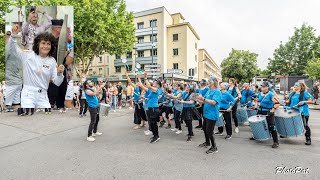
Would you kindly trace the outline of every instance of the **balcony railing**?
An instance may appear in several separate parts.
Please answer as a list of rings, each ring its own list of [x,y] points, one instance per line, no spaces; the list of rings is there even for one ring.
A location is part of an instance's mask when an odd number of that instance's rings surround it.
[[[139,62],[141,64],[152,64],[152,57],[150,56],[148,57],[137,57],[136,63],[137,62]],[[158,59],[158,57],[157,56],[153,56],[153,63],[157,63]]]
[[[145,42],[143,43],[137,43],[136,46],[137,50],[145,50],[152,49],[152,42]],[[153,42],[154,46],[153,48],[156,49],[158,48],[157,43],[158,42]]]
[[[133,59],[131,58],[127,58],[126,61],[127,59],[127,63],[125,64],[126,63],[122,63],[122,59],[115,59],[114,62],[114,66],[124,66],[127,64],[130,65],[134,64],[133,63]]]
[[[138,37],[139,36],[151,35],[152,33],[152,29],[150,26],[149,28],[137,29],[136,28],[136,33],[134,34]],[[153,27],[153,34],[157,34],[158,32],[158,31],[157,27]]]

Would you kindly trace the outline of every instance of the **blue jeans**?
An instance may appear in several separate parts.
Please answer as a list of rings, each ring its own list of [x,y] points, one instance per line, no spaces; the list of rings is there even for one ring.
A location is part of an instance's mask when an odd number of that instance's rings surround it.
[[[118,103],[117,98],[117,96],[113,96],[112,98],[112,102],[114,109],[115,111],[117,107],[117,101]]]

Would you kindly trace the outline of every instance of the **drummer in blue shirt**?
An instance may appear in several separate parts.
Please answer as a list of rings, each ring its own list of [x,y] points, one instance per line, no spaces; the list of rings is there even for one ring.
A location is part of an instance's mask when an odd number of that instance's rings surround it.
[[[234,78],[230,78],[229,81],[229,87],[228,92],[234,97],[237,102],[233,107],[232,112],[232,117],[234,121],[235,125],[235,132],[238,133],[239,133],[238,122],[237,115],[236,117],[237,108],[238,104],[237,106],[238,101],[241,99],[241,93],[238,87],[237,86],[237,82]]]
[[[192,137],[193,135],[194,137],[192,125],[193,115],[194,111],[191,109],[195,107],[195,101],[191,99],[192,94],[194,94],[194,90],[195,91],[193,86],[188,84],[186,90],[186,91],[183,95],[183,96],[182,100],[178,101],[182,104],[183,104],[182,116],[180,117],[185,121],[187,128],[188,126],[188,138],[187,140],[188,142],[191,141]]]
[[[221,98],[220,111],[222,111],[225,122],[226,123],[225,126],[227,134],[228,135],[224,138],[227,139],[231,139],[232,137],[232,129],[231,116],[231,112],[233,107],[236,103],[236,102],[233,96],[227,92],[229,85],[228,87],[228,83],[225,82],[220,85],[221,94],[222,92]],[[218,127],[218,132],[214,134],[218,135],[222,135],[223,131],[223,125],[222,127]]]
[[[166,112],[165,100],[166,100],[165,94],[164,83],[161,83],[161,88],[159,88],[159,94],[158,101],[160,112],[160,126],[158,127],[163,127],[163,126],[165,123],[164,119],[162,114]]]
[[[258,110],[257,115],[266,115],[266,118],[268,126],[269,132],[271,133],[273,140],[274,144],[273,142],[272,148],[278,148],[279,144],[278,139],[278,137],[275,125],[275,118],[274,113],[275,111],[280,105],[279,101],[272,92],[269,91],[269,83],[266,81],[264,81],[261,85],[261,92],[259,93],[257,99],[256,97],[255,105]],[[255,140],[253,137],[249,139],[251,140]]]
[[[248,83],[244,83],[243,86],[244,89],[241,92],[241,97],[242,95],[240,102],[241,106],[246,106],[248,108],[253,106],[252,100],[252,96],[255,94],[250,88],[249,90],[249,85]]]
[[[196,100],[204,105],[203,112],[204,121],[203,124],[203,128],[205,136],[205,142],[199,145],[199,147],[209,147],[211,141],[211,148],[205,152],[208,154],[213,153],[219,152],[218,151],[217,147],[213,133],[216,122],[219,118],[219,114],[221,99],[221,92],[218,88],[218,82],[216,78],[211,76],[208,82],[208,86],[210,89],[206,94],[204,97],[200,96]]]
[[[306,140],[306,145],[311,145],[311,131],[308,125],[308,121],[309,119],[310,113],[309,109],[308,104],[313,104],[313,99],[311,95],[311,94],[306,91],[307,87],[305,83],[300,82],[296,82],[294,88],[295,91],[289,94],[287,102],[288,103],[290,107],[295,107],[299,109],[299,113],[300,112],[303,119],[304,126],[306,130],[305,134]]]
[[[200,94],[204,97],[207,92],[208,92],[209,88],[207,86],[207,81],[204,79],[203,78],[200,82],[200,87],[196,89],[196,93],[198,93]],[[202,117],[203,117],[203,106],[200,106],[198,109],[198,110]],[[194,128],[202,128],[202,119],[199,119],[199,125]]]
[[[181,122],[181,115],[183,108],[183,104],[182,104],[178,101],[182,100],[183,94],[184,94],[182,90],[184,89],[183,86],[183,84],[177,84],[175,87],[176,91],[177,92],[173,94],[175,95],[167,95],[169,96],[173,99],[174,103],[174,114],[175,124],[175,128],[171,129],[173,131],[177,133],[175,134],[180,134],[182,133]]]

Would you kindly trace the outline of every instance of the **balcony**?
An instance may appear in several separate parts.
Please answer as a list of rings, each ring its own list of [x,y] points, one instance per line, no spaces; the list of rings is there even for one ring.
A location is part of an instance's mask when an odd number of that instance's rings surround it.
[[[137,62],[139,62],[141,64],[152,64],[152,56],[148,56],[150,57],[137,57]],[[158,61],[158,57],[157,56],[153,56],[153,63],[157,63]]]
[[[137,37],[140,36],[151,35],[152,33],[152,29],[150,26],[149,28],[137,29],[136,30],[135,36]],[[153,30],[153,34],[158,34],[158,32],[157,27],[154,27]]]
[[[115,59],[114,62],[114,66],[124,66],[127,64],[123,63],[122,64],[122,59]],[[127,58],[127,63],[128,65],[132,65],[133,63],[133,59],[131,58]]]
[[[137,50],[147,50],[152,49],[152,43],[153,42],[146,42],[142,43],[137,43],[136,46]],[[158,48],[157,43],[158,42],[154,42],[154,47],[153,48],[156,49]]]

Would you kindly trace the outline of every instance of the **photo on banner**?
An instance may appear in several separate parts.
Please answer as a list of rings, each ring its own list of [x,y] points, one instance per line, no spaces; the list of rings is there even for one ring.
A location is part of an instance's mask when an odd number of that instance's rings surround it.
[[[17,94],[20,88],[24,85],[25,80],[28,79],[26,72],[21,72],[25,63],[21,63],[27,59],[19,59],[19,57],[12,53],[13,51],[9,47],[9,43],[12,33],[15,37],[15,41],[22,52],[30,52],[35,50],[33,48],[35,40],[39,34],[47,33],[54,36],[54,42],[51,47],[52,53],[49,55],[55,59],[57,67],[62,64],[64,68],[63,74],[64,78],[60,86],[55,85],[52,78],[48,86],[48,96],[52,108],[55,107],[59,108],[57,104],[64,104],[67,99],[67,89],[69,83],[73,84],[72,81],[74,54],[74,41],[73,37],[74,33],[74,11],[73,6],[23,6],[21,7],[10,7],[10,11],[5,15],[6,25],[5,23],[6,41],[5,78],[7,87],[20,87],[18,88],[10,88],[17,92],[11,93],[12,94]],[[47,68],[44,64],[41,68],[34,68],[39,74],[46,73]],[[13,29],[18,26],[18,34],[13,34]],[[14,104],[19,102],[8,102],[6,105]],[[39,52],[40,50],[40,44],[39,46]]]

